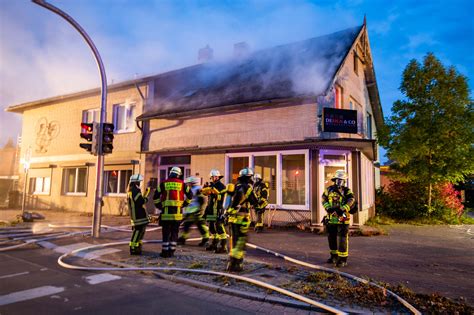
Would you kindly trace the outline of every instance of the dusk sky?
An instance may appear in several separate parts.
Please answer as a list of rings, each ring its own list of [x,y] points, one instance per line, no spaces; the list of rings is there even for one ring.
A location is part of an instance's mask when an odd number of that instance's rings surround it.
[[[326,34],[362,24],[365,13],[384,116],[389,116],[393,102],[402,97],[398,89],[403,69],[412,58],[421,60],[427,52],[432,52],[446,65],[454,65],[460,73],[468,77],[471,90],[473,86],[474,66],[474,0],[430,1],[426,0],[410,1],[262,1],[204,1],[57,0],[49,2],[65,11],[81,24],[95,42],[104,62],[109,83],[115,83],[141,76],[156,74],[197,63],[197,51],[208,44],[213,48],[215,59],[225,59],[231,56],[234,43],[247,41],[252,51]],[[98,71],[90,51],[78,33],[60,17],[27,0],[0,0],[0,126],[0,146],[4,145],[9,137],[16,138],[21,131],[21,116],[3,112],[7,106],[101,86]]]

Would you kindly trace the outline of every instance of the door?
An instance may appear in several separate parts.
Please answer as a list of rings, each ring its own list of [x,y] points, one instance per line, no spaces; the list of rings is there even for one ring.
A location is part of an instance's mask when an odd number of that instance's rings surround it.
[[[163,165],[158,168],[158,181],[160,182],[168,178],[168,176],[172,168],[172,167],[176,166],[180,168],[184,177],[182,175],[181,179],[184,179],[190,176],[190,165]]]

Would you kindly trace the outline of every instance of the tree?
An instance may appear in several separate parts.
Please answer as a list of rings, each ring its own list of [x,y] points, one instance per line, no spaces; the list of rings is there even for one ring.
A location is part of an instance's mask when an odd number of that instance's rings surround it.
[[[395,162],[393,166],[401,176],[398,180],[409,181],[418,181],[422,186],[419,191],[425,195],[429,213],[432,205],[433,185],[442,182],[449,182],[456,183],[463,180],[465,176],[474,173],[474,108],[466,78],[453,67],[446,68],[431,52],[425,56],[422,64],[415,60],[411,60],[403,72],[400,89],[405,98],[394,103],[392,109],[392,115],[388,120],[386,125],[379,135],[379,141],[387,150],[388,157]]]

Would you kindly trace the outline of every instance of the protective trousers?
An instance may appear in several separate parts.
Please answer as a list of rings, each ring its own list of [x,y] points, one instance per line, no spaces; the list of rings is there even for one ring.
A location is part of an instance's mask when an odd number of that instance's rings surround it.
[[[189,235],[189,231],[191,226],[194,224],[196,224],[200,233],[203,239],[204,238],[209,238],[209,230],[202,215],[198,213],[191,213],[186,215],[185,216],[184,222],[183,224],[183,228],[184,232],[182,234],[182,238],[187,239]]]
[[[227,236],[223,222],[219,220],[215,221],[209,221],[209,226],[210,238],[219,240],[228,238],[227,237]]]
[[[177,245],[180,222],[181,221],[173,220],[165,220],[167,221],[162,221],[162,252],[165,253],[169,253],[171,257],[172,256],[175,250]]]
[[[247,240],[248,229],[250,225],[250,219],[248,215],[243,216],[238,216],[236,221],[230,224],[231,228],[232,238],[232,249],[230,253],[230,257],[240,260],[243,259],[245,252],[245,248]]]
[[[339,257],[348,257],[348,240],[349,224],[332,224],[330,223],[326,225],[328,236],[328,240],[331,256],[336,255]]]
[[[147,224],[142,224],[144,225],[140,225],[132,226],[132,236],[129,244],[131,253],[134,252],[141,252],[142,241],[144,237],[146,229]]]
[[[257,217],[255,226],[257,229],[259,228],[263,229],[264,223],[264,218],[265,208],[261,209],[256,209],[256,215]]]

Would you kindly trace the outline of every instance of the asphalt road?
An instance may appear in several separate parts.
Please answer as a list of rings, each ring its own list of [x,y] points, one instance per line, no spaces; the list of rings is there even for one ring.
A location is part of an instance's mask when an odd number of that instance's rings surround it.
[[[255,314],[256,310],[248,311],[232,306],[232,302],[227,296],[214,293],[215,297],[207,291],[175,284],[148,276],[143,276],[137,273],[117,273],[109,274],[78,271],[64,269],[57,264],[58,253],[45,249],[37,248],[33,249],[15,250],[0,254],[0,314],[113,314]]]

